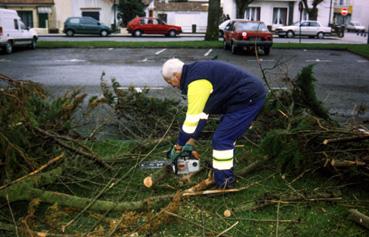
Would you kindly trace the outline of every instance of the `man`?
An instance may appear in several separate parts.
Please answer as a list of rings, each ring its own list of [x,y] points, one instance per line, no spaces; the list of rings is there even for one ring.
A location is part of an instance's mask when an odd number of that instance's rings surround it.
[[[213,155],[212,164],[214,174],[213,178],[217,187],[222,188],[231,188],[235,180],[233,169],[234,146],[237,139],[244,134],[263,107],[266,95],[266,91],[261,81],[254,76],[236,66],[219,61],[201,61],[188,64],[184,64],[181,60],[173,58],[165,62],[162,68],[162,74],[165,81],[172,86],[181,90],[182,94],[187,95],[188,102],[187,107],[186,117],[179,134],[176,145],[174,145],[170,152],[170,156],[173,157],[180,152],[184,150],[192,150],[192,146],[206,123],[209,114],[222,114],[220,122],[212,138]]]

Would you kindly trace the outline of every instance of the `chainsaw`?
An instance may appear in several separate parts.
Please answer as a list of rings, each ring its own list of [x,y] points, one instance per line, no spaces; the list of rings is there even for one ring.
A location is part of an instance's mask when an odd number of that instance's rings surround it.
[[[195,151],[191,151],[193,152],[181,152],[177,158],[173,160],[161,160],[145,161],[140,164],[140,168],[145,169],[159,169],[166,166],[171,166],[171,167],[173,171],[176,175],[184,175],[196,172],[200,170],[200,162],[198,153]]]

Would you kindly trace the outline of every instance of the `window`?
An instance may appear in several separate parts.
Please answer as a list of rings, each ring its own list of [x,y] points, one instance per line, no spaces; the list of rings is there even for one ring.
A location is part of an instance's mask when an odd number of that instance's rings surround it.
[[[48,17],[48,13],[38,13],[39,27],[42,28],[47,28]]]
[[[167,22],[167,14],[163,13],[159,13],[158,16],[158,18],[162,20],[163,22]]]
[[[20,24],[20,28],[23,30],[27,30],[27,28],[24,23],[20,21],[19,24]]]
[[[308,27],[309,26],[309,22],[303,22],[302,24],[301,22],[301,27]]]
[[[98,11],[83,11],[82,14],[82,16],[86,16],[91,17],[97,20],[98,22],[100,19],[100,12]]]
[[[31,28],[33,27],[33,12],[31,11],[17,11],[22,21],[27,26]]]
[[[18,20],[16,19],[14,19],[14,29],[18,30],[19,29]]]
[[[316,22],[310,22],[310,26],[313,27],[319,27],[320,25]]]
[[[79,18],[72,18],[72,20],[71,18],[69,22],[72,24],[79,24],[80,22]]]
[[[287,19],[287,8],[274,8],[273,11],[273,24],[277,24],[286,25]]]
[[[81,24],[96,25],[97,25],[97,21],[91,18],[87,18],[88,17],[84,18],[81,18],[80,23],[81,21]]]
[[[251,21],[260,21],[260,7],[253,7],[249,8],[246,8],[244,18]]]
[[[267,29],[266,25],[264,23],[250,22],[238,22],[240,23],[236,23],[235,26],[236,31],[266,31]]]

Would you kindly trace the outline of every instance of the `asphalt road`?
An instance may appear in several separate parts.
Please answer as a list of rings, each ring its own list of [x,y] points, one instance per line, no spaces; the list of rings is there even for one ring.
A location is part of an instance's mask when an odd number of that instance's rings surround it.
[[[228,51],[220,49],[141,49],[107,48],[95,49],[50,49],[20,50],[10,55],[0,55],[0,72],[16,79],[35,81],[45,85],[53,95],[59,95],[73,87],[81,87],[92,96],[100,94],[99,85],[102,72],[106,73],[105,79],[116,78],[121,85],[125,87],[130,85],[138,87],[148,86],[161,95],[172,95],[176,93],[173,88],[168,88],[161,77],[160,71],[162,63],[173,57],[177,57],[186,62],[204,59],[211,59],[215,58],[236,64],[261,77],[261,69],[265,70],[268,80],[273,87],[286,87],[285,78],[294,78],[303,67],[309,64],[315,64],[314,71],[317,81],[317,93],[319,97],[329,109],[330,113],[341,119],[346,119],[351,116],[354,109],[359,106],[369,107],[369,61],[359,56],[344,51],[290,50],[272,49],[270,56],[261,56],[259,65],[254,55],[233,55]],[[369,114],[367,110],[360,118],[369,119]]]

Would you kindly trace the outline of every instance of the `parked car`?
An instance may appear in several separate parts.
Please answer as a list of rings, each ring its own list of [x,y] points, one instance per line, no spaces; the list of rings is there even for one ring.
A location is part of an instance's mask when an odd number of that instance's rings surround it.
[[[133,35],[131,36],[139,37],[143,35],[144,34],[163,34],[167,36],[174,37],[181,33],[182,33],[182,28],[179,26],[173,25],[169,25],[160,19],[151,17],[137,17],[133,19],[127,24],[127,31]]]
[[[348,23],[346,27],[347,31],[350,32],[350,31],[357,32],[365,32],[365,26],[361,25],[359,22],[355,21],[352,21]]]
[[[265,55],[269,55],[273,43],[273,39],[272,34],[264,23],[260,21],[248,21],[240,19],[234,19],[236,20],[231,20],[229,24],[225,27],[224,32],[224,50],[231,49],[232,53],[236,54],[242,49],[250,50],[255,49],[255,47],[263,49]]]
[[[69,17],[64,23],[64,27],[63,31],[68,37],[72,37],[76,34],[98,34],[103,37],[109,36],[108,35],[112,32],[111,28],[104,24],[91,17]]]
[[[229,24],[231,20],[229,19],[230,20],[226,20],[223,22],[218,26],[219,32],[219,37],[223,37],[224,33],[224,31],[225,27]]]
[[[30,29],[23,23],[15,10],[4,9],[0,9],[0,47],[8,54],[12,53],[14,47],[23,46],[27,46],[31,48],[31,49],[35,49],[36,47],[38,36],[34,29]]]
[[[292,38],[300,34],[300,27],[301,29],[301,35],[303,36],[316,37],[320,39],[324,38],[327,35],[331,34],[331,28],[329,27],[322,26],[321,22],[316,21],[312,21],[311,20],[307,21],[297,22],[292,25],[289,26],[279,27],[275,31],[278,36],[283,38],[284,37]]]

